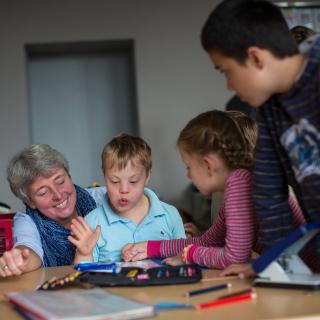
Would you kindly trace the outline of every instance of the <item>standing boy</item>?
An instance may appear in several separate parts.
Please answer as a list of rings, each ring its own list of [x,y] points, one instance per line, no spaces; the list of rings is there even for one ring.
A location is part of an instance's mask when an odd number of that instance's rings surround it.
[[[266,0],[225,0],[216,7],[207,20],[202,30],[202,44],[216,68],[224,74],[227,81],[227,89],[235,91],[240,98],[254,107],[259,107],[258,112],[259,137],[255,153],[254,184],[254,199],[260,227],[261,242],[268,248],[286,236],[293,227],[293,218],[291,209],[288,203],[288,185],[292,186],[301,207],[308,222],[320,222],[320,89],[320,38],[308,39],[308,45],[303,46],[305,52],[299,52],[297,45],[279,8]]]
[[[107,262],[120,261],[120,251],[126,243],[150,240],[168,240],[180,238],[184,238],[185,234],[182,220],[176,208],[159,200],[154,192],[145,187],[150,179],[152,163],[151,158],[151,150],[148,144],[141,138],[125,134],[121,134],[110,141],[104,148],[102,154],[102,168],[107,189],[107,193],[102,205],[87,215],[85,219],[81,218],[72,220],[71,228],[73,235],[68,238],[77,248],[75,262],[86,260],[98,262]],[[91,230],[95,230],[94,234]]]

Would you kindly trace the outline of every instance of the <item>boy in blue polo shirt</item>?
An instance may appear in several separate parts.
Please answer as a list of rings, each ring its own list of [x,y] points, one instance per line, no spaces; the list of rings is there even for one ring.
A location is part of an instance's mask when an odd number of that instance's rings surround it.
[[[107,193],[102,205],[91,212],[84,218],[74,219],[71,225],[73,235],[68,238],[77,248],[75,263],[82,261],[109,262],[120,261],[121,248],[127,243],[151,240],[158,240],[184,238],[185,233],[182,220],[176,208],[159,200],[155,193],[146,187],[150,177],[152,164],[151,157],[151,149],[143,139],[126,134],[121,134],[110,141],[104,148],[102,154],[102,168],[107,189]]]

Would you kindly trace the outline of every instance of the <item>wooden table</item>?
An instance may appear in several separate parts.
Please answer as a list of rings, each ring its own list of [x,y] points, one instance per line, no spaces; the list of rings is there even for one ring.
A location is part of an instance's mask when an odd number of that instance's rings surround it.
[[[240,320],[273,319],[320,319],[320,291],[291,290],[285,289],[256,288],[257,295],[257,299],[234,303],[229,305],[216,307],[201,311],[187,309],[183,309],[170,311],[161,311],[157,317],[153,318],[161,320],[168,319],[173,320],[181,319],[185,320],[192,319],[221,319],[225,320],[230,319]],[[204,278],[200,283],[187,285],[158,286],[142,287],[126,287],[108,288],[112,292],[147,303],[155,303],[163,301],[171,301],[187,303],[197,303],[212,300],[220,295],[247,288],[251,286],[251,280],[240,280],[235,277],[223,278],[217,278],[217,271],[211,270],[207,270],[203,272]],[[45,281],[55,276],[61,277],[73,270],[70,266],[64,267],[47,268],[28,273],[21,276],[12,278],[0,279],[0,319],[8,320],[23,319],[12,307],[1,294],[6,291],[23,291],[32,290],[36,288]],[[196,289],[202,288],[226,282],[232,283],[232,288],[226,290],[204,294],[190,298],[186,298],[184,294],[189,291]]]

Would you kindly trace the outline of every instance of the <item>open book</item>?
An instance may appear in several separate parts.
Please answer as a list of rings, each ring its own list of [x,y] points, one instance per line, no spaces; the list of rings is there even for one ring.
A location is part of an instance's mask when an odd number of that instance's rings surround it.
[[[153,305],[144,304],[122,297],[99,288],[93,288],[95,289],[79,290],[48,291],[12,292],[5,293],[5,295],[24,315],[28,316],[32,319],[39,319],[44,320],[48,319],[57,320],[61,319],[72,320],[96,320],[115,319],[119,320],[126,319],[135,319],[154,316],[155,312]]]

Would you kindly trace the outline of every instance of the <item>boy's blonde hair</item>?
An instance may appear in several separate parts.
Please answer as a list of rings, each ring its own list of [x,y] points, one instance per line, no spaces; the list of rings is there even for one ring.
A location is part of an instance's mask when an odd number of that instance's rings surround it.
[[[131,160],[134,165],[140,165],[144,167],[148,174],[152,167],[151,149],[147,143],[141,138],[124,133],[122,133],[111,140],[104,148],[101,155],[103,173],[105,173],[105,170],[111,168],[115,166],[120,170],[124,169]]]
[[[224,160],[228,167],[232,169],[243,168],[251,169],[253,158],[253,151],[256,141],[257,129],[254,121],[245,115],[239,112],[227,112],[216,110],[206,112],[202,113],[191,120],[181,132],[178,138],[177,145],[179,149],[189,154],[196,154],[203,156],[212,153],[216,154]]]

